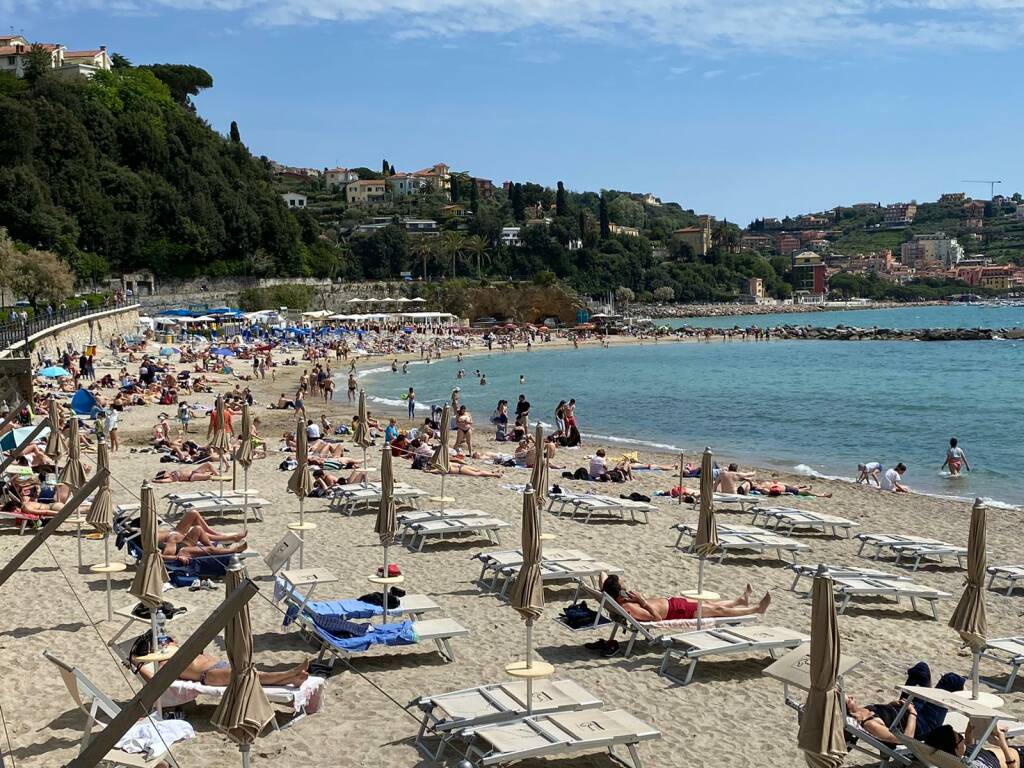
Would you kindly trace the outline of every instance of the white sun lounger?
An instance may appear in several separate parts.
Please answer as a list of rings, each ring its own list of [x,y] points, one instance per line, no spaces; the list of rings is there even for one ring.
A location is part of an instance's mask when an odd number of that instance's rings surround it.
[[[894,553],[896,564],[901,564],[906,558],[912,561],[911,569],[917,571],[924,560],[943,562],[943,558],[948,555],[955,556],[962,569],[968,549],[932,539],[894,534],[858,534],[854,537],[862,542],[857,554],[861,555],[866,546],[872,546],[876,549],[872,558],[877,560],[884,549]]]
[[[987,568],[989,579],[988,588],[992,590],[996,579],[1007,581],[1006,595],[1011,596],[1016,586],[1016,582],[1024,578],[1024,565],[1015,565],[1013,566],[991,566]]]
[[[852,529],[860,525],[856,522],[836,516],[786,507],[754,507],[752,523],[757,523],[759,518],[763,519],[764,526],[774,531],[788,535],[792,535],[798,529],[807,529],[816,530],[826,533],[830,531],[833,537],[840,538],[840,530],[849,539],[852,534]]]
[[[636,746],[641,742],[660,738],[660,731],[623,710],[584,710],[543,715],[533,715],[515,721],[465,729],[458,734],[468,743],[467,754],[471,763],[478,766],[506,765],[530,758],[569,758],[579,753],[598,750],[605,751],[621,765],[643,768]],[[626,747],[631,762],[615,754],[616,747]]]
[[[580,583],[588,582],[596,588],[601,574],[623,574],[622,568],[604,562],[593,560],[576,560],[553,562],[545,560],[540,563],[540,574],[542,581],[545,585],[549,583],[574,582]],[[498,596],[505,598],[521,568],[520,565],[506,566],[499,571],[499,575],[502,581]]]
[[[317,567],[299,570],[285,570],[280,573],[275,584],[275,598],[279,598],[287,605],[297,606],[300,613],[307,613],[315,620],[319,618],[320,602],[331,603],[330,598],[326,601],[312,601],[313,594],[319,584],[335,582],[339,580],[329,571]],[[426,595],[416,594],[406,594],[401,598],[397,607],[387,609],[388,620],[397,620],[406,618],[419,619],[427,614],[440,612],[441,608],[434,599]],[[299,587],[309,587],[305,593],[300,592]],[[376,614],[371,620],[381,620]]]
[[[700,659],[704,657],[767,652],[774,660],[778,651],[792,649],[811,641],[809,636],[786,628],[756,625],[747,627],[720,628],[669,635],[660,640],[666,649],[658,673],[684,685],[689,684]],[[683,679],[670,674],[668,670],[671,663],[677,660],[683,662],[686,667],[686,674]]]
[[[182,515],[189,510],[196,510],[205,515],[211,513],[235,513],[248,509],[253,515],[256,520],[263,521],[263,508],[269,506],[273,503],[267,499],[241,494],[227,494],[220,496],[214,493],[208,496],[169,503],[166,514],[168,518],[174,515]],[[138,503],[117,505],[117,514],[129,514],[137,512],[140,508]]]
[[[341,486],[334,486],[328,509],[350,516],[359,508],[368,508],[380,502],[381,496],[381,488],[380,483],[370,483],[366,485],[356,484]],[[393,490],[393,498],[397,504],[418,507],[419,499],[426,495],[425,491],[403,483],[396,483]]]
[[[774,550],[780,560],[785,561],[784,552],[789,554],[795,564],[798,555],[811,549],[808,545],[777,534],[767,532],[762,529],[749,526],[724,526],[720,523],[717,528],[718,534],[718,563],[722,563],[727,554],[739,552],[753,552],[757,554],[763,554]],[[680,532],[674,547],[687,552],[692,549],[692,544],[686,547],[681,546],[681,541],[684,536],[695,537],[697,524],[678,523],[672,527]]]
[[[428,538],[437,538],[442,539],[446,536],[474,535],[485,537],[494,544],[500,545],[500,531],[510,527],[509,523],[494,517],[477,515],[464,517],[451,517],[447,516],[408,522],[402,520],[402,542],[411,550],[421,552]]]
[[[713,501],[716,511],[729,512],[734,512],[738,511],[744,513],[763,503],[768,497],[757,495],[734,494],[719,492],[715,492],[713,496]],[[699,494],[694,496],[694,500],[690,507],[694,509],[699,508],[700,500]],[[719,509],[723,505],[735,506],[739,509]]]
[[[1024,636],[988,639],[982,654],[983,657],[999,663],[1009,665],[1011,670],[1005,683],[1001,685],[989,680],[984,681],[1004,693],[1009,693],[1017,678],[1021,666],[1024,662]]]
[[[422,714],[420,726],[415,743],[420,751],[435,761],[440,759],[454,732],[464,729],[519,719],[527,715],[526,697],[527,687],[525,680],[492,684],[431,696],[418,697],[409,703],[405,709],[418,708]],[[532,714],[539,715],[600,708],[602,701],[572,680],[534,680],[532,694]],[[440,736],[440,741],[436,749],[432,750],[426,744],[427,735]]]
[[[56,666],[69,693],[76,705],[86,716],[79,752],[86,748],[92,736],[95,726],[102,725],[101,717],[113,720],[121,711],[120,707],[111,699],[82,672],[53,655],[48,651],[43,651],[44,657]],[[112,749],[103,757],[103,762],[134,768],[155,768],[165,762],[177,766],[178,764],[166,749],[158,750],[148,759],[144,754]]]
[[[559,507],[555,514],[560,517],[567,512],[574,518],[582,514],[584,523],[588,523],[595,514],[610,517],[616,517],[623,520],[628,512],[631,522],[637,522],[637,514],[642,515],[644,523],[649,523],[649,513],[657,509],[654,505],[646,502],[617,498],[595,494],[562,494],[551,496],[549,511],[554,511],[554,504],[558,503]]]
[[[481,561],[481,571],[478,580],[485,585],[488,590],[496,588],[502,569],[512,566],[520,566],[523,562],[523,554],[520,549],[499,551],[487,551],[478,553],[472,557]],[[543,562],[548,563],[583,560],[590,561],[595,560],[592,556],[581,550],[561,548],[544,548],[543,553]],[[490,579],[486,578],[490,572]]]
[[[409,524],[438,519],[457,519],[479,517],[492,517],[490,513],[478,509],[456,508],[449,508],[442,510],[414,510],[396,513],[396,521],[399,527]]]
[[[820,564],[816,565],[795,563],[786,566],[796,574],[790,587],[790,591],[797,591],[798,582],[803,578],[808,578],[812,579],[817,575],[820,568],[824,568],[824,574],[830,578],[846,577],[863,578],[879,578],[897,580],[909,580],[909,578],[901,575],[890,574],[884,571],[859,567],[834,564]]]
[[[929,602],[933,618],[937,619],[937,601],[951,597],[951,593],[945,592],[903,579],[868,577],[833,576],[834,590],[838,600],[837,613],[844,614],[852,598],[857,596],[890,597],[895,599],[898,604],[902,598],[909,598],[914,611],[918,611],[917,600]]]
[[[299,687],[279,686],[263,686],[262,690],[270,701],[290,708],[294,716],[285,724],[278,727],[276,718],[271,722],[276,730],[283,730],[294,725],[305,717],[319,712],[323,706],[323,696],[326,683],[326,678],[311,675]],[[226,686],[212,686],[194,681],[174,680],[160,699],[161,706],[167,708],[179,706],[196,700],[201,697],[219,702],[227,689]]]

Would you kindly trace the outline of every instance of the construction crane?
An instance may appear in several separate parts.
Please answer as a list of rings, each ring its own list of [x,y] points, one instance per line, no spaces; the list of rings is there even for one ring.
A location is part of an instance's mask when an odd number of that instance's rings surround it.
[[[965,183],[986,184],[990,185],[990,199],[994,198],[994,185],[1004,183],[1000,180],[961,180],[961,183]]]

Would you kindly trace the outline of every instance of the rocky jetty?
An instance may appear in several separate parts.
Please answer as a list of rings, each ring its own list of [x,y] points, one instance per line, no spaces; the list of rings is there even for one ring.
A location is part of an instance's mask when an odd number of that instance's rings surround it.
[[[1001,329],[979,328],[932,328],[910,329],[864,328],[846,326],[826,327],[786,325],[769,329],[770,338],[845,341],[948,341],[1011,340],[1024,340],[1024,328]]]

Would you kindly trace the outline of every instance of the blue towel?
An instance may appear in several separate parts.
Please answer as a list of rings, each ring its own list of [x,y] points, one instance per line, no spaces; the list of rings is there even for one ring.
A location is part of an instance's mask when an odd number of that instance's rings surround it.
[[[321,630],[321,637],[331,645],[336,648],[350,652],[364,652],[374,645],[395,646],[415,644],[418,640],[410,620],[382,625],[373,625],[370,631],[361,637],[342,638],[336,636],[325,630]]]
[[[338,631],[342,622],[357,619],[368,619],[382,614],[382,609],[378,606],[353,599],[344,599],[328,601],[314,601],[306,604],[305,610],[317,626],[330,631]]]

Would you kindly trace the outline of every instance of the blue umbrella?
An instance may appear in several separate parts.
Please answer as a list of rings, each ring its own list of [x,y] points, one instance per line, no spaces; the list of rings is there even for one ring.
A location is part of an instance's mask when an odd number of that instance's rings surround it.
[[[168,357],[180,351],[176,349],[171,347],[162,347],[159,352],[160,356]]]
[[[225,347],[218,348],[214,348],[211,353],[218,356],[227,357],[236,356],[236,353],[232,349]]]
[[[71,375],[65,368],[58,366],[50,366],[42,369],[39,373],[46,378],[54,378],[67,377]]]

